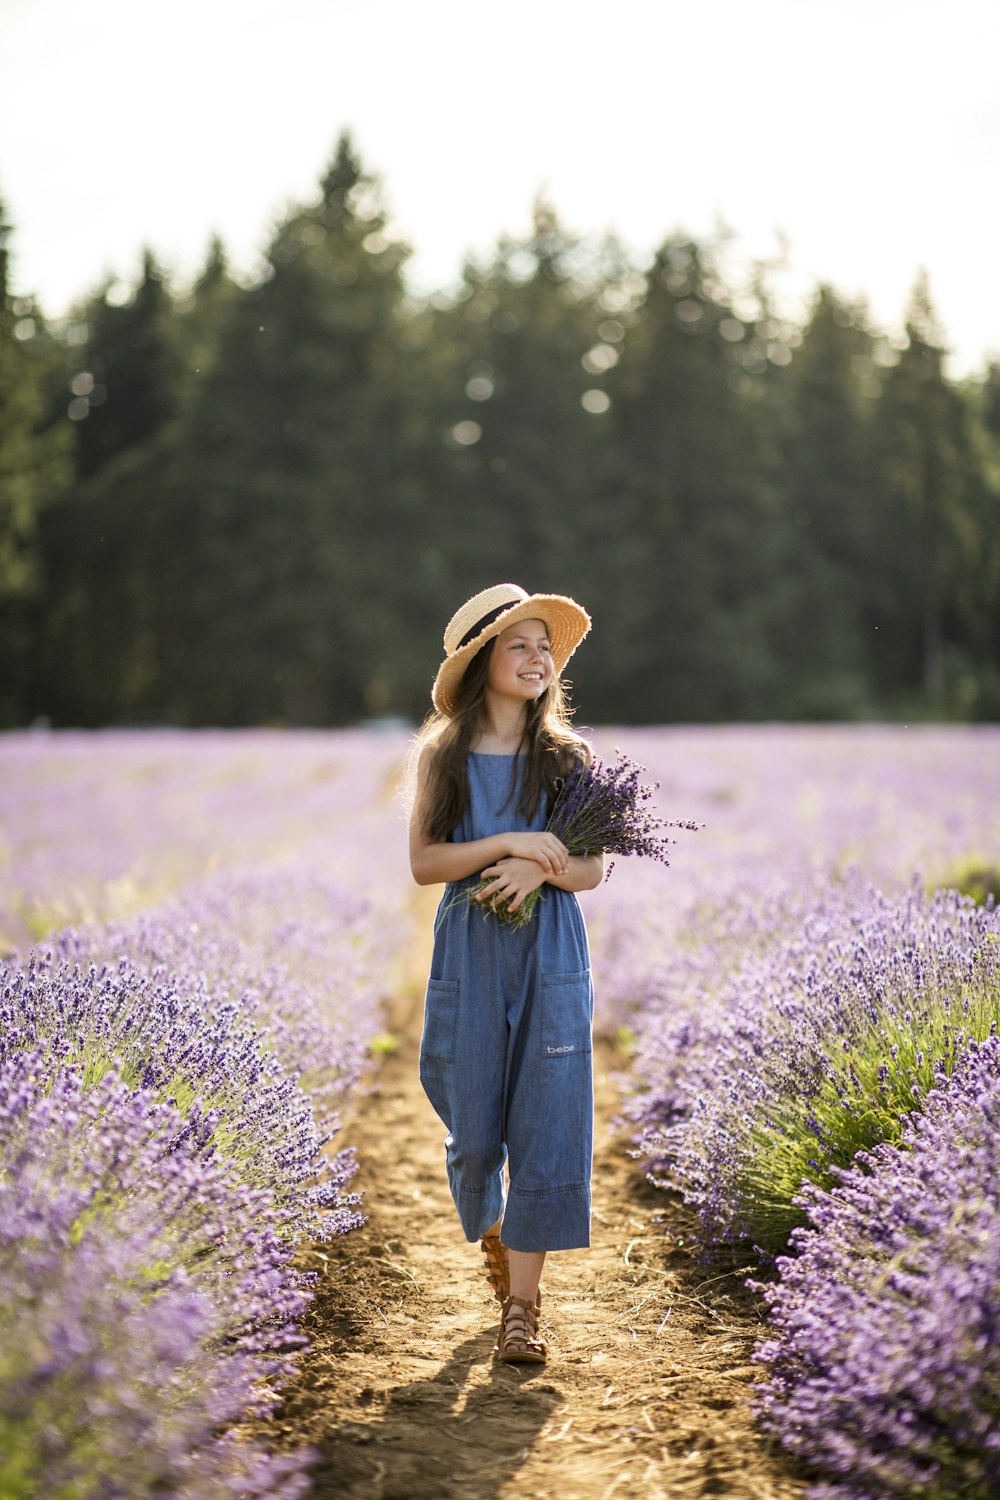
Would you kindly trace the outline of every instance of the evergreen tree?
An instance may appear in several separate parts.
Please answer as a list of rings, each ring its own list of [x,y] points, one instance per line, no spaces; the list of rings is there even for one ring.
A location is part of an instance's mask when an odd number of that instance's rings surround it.
[[[405,481],[406,432],[399,375],[403,296],[401,269],[407,250],[388,239],[377,184],[364,173],[347,136],[341,138],[317,202],[293,211],[274,233],[264,280],[232,299],[222,324],[216,355],[183,424],[169,481],[173,494],[163,518],[183,532],[187,546],[171,550],[162,579],[164,664],[171,714],[201,722],[238,723],[267,718],[316,723],[343,722],[380,706],[392,693],[380,676],[384,623],[371,602],[407,561],[392,555],[398,488]]]
[[[876,632],[881,544],[871,451],[872,410],[879,391],[874,343],[861,309],[846,305],[825,285],[818,292],[787,382],[783,447],[786,482],[784,526],[788,544],[779,585],[786,598],[787,618],[782,657],[794,684],[786,712],[821,717],[854,717],[872,710],[872,659],[877,653]]]
[[[466,264],[455,306],[437,315],[434,337],[449,351],[440,412],[442,485],[455,496],[453,506],[441,516],[441,545],[454,561],[460,558],[471,587],[508,576],[542,586],[556,577],[572,587],[582,565],[576,533],[593,489],[593,461],[604,423],[601,413],[586,411],[582,398],[597,383],[584,362],[596,340],[593,292],[581,278],[578,241],[562,229],[553,210],[542,201],[535,204],[532,231],[524,240],[503,239],[488,265]]]
[[[7,291],[6,229],[0,235],[0,723],[48,713],[56,722],[342,723],[391,711],[423,714],[445,618],[471,590],[509,576],[531,588],[562,588],[586,601],[598,627],[572,671],[591,722],[919,713],[986,718],[1000,708],[1000,368],[962,386],[950,381],[925,286],[914,292],[903,351],[871,334],[862,311],[821,287],[802,334],[773,313],[763,275],[754,289],[756,311],[721,276],[717,246],[671,236],[641,274],[611,237],[593,245],[566,232],[549,204],[536,203],[531,231],[465,268],[459,288],[418,302],[404,292],[405,247],[389,238],[379,189],[343,136],[315,199],[275,225],[264,274],[247,288],[233,282],[217,240],[191,293],[175,299],[148,251],[141,283],[125,305],[103,291],[57,345],[34,306]]]
[[[877,409],[876,424],[881,534],[886,542],[881,559],[880,635],[882,646],[878,665],[883,693],[895,693],[934,716],[949,712],[953,673],[948,657],[961,656],[961,643],[970,625],[968,580],[977,572],[982,536],[977,522],[978,496],[982,487],[967,403],[945,375],[943,342],[923,276],[914,289],[907,314],[907,345],[887,375]]]
[[[770,521],[775,499],[768,446],[766,392],[770,364],[762,330],[738,317],[727,299],[708,250],[678,236],[664,243],[646,274],[641,299],[629,310],[621,360],[609,377],[617,461],[607,487],[605,556],[615,571],[616,608],[603,699],[614,716],[659,720],[759,716],[773,712],[782,692],[781,664],[769,645],[774,536]]]
[[[963,393],[969,407],[977,448],[977,480],[974,492],[974,525],[978,541],[975,564],[963,588],[969,668],[959,683],[957,710],[979,720],[1000,720],[1000,365],[991,361],[981,382],[969,381]]]
[[[173,308],[171,295],[151,250],[143,252],[141,279],[133,295],[124,303],[109,301],[109,285],[84,306],[82,317],[88,336],[83,348],[84,368],[80,373],[81,407],[76,424],[78,450],[77,471],[81,479],[89,478],[118,455],[149,440],[169,419],[177,405],[180,368],[173,337]]]
[[[173,342],[183,372],[179,392],[179,403],[187,407],[200,400],[203,387],[216,356],[221,336],[240,294],[239,286],[231,277],[224,245],[217,235],[210,242],[205,263],[189,294],[175,304],[176,330]]]
[[[31,712],[31,672],[33,649],[43,603],[45,578],[39,540],[40,516],[68,479],[68,446],[52,415],[58,372],[56,354],[42,316],[31,299],[15,297],[9,285],[9,241],[11,230],[0,205],[0,726],[9,727],[23,722]]]
[[[173,299],[151,251],[144,252],[142,277],[133,295],[125,303],[109,300],[109,286],[87,303],[73,325],[85,338],[68,346],[74,397],[68,410],[74,426],[76,481],[45,515],[43,541],[51,605],[38,645],[40,705],[59,722],[97,724],[154,715],[157,649],[152,609],[160,558],[152,542],[157,518],[155,496],[164,440],[180,404],[181,372]]]

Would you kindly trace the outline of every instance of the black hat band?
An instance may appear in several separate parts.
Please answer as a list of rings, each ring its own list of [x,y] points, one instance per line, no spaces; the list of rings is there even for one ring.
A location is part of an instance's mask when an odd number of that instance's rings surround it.
[[[493,623],[505,613],[517,605],[523,602],[522,600],[512,600],[502,604],[488,613],[468,630],[457,645],[456,651],[460,650],[472,641],[484,630]]]

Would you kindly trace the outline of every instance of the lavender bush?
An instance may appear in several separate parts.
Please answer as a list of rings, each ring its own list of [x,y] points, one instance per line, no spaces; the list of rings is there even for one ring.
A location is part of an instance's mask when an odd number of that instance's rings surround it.
[[[303,1457],[277,1461],[233,1436],[232,1426],[268,1409],[300,1343],[296,1322],[310,1290],[290,1265],[296,1244],[345,1232],[359,1221],[351,1153],[327,1150],[359,1077],[392,980],[393,947],[381,940],[394,923],[405,943],[405,882],[390,783],[401,746],[375,736],[252,736],[62,736],[1,742],[0,812],[8,857],[0,876],[0,932],[43,932],[68,911],[130,915],[51,933],[43,951],[0,967],[0,1111],[11,1124],[0,1140],[0,1289],[0,1379],[8,1402],[0,1398],[0,1492],[7,1496],[290,1496],[303,1492]]]
[[[1000,730],[976,729],[651,732],[642,752],[670,796],[707,821],[708,833],[685,851],[684,874],[655,892],[641,865],[629,867],[594,909],[595,966],[615,987],[604,1001],[605,1022],[631,1028],[640,1088],[630,1108],[656,1176],[697,1202],[706,1242],[748,1237],[774,1255],[788,1234],[800,1255],[780,1258],[781,1280],[767,1291],[778,1332],[761,1353],[772,1377],[761,1397],[762,1419],[787,1447],[823,1473],[814,1500],[880,1500],[961,1495],[980,1500],[997,1493],[998,1369],[997,1042],[992,1036],[1000,1011],[1000,918],[983,886],[980,909],[947,888],[968,868],[993,869],[1000,844]],[[792,1229],[808,1213],[813,1230]]]
[[[381,1006],[392,985],[395,953],[376,939],[381,926],[407,927],[400,913],[388,905],[384,886],[378,901],[315,871],[257,869],[220,873],[194,884],[175,898],[126,922],[66,931],[53,938],[50,945],[59,958],[79,964],[114,965],[124,953],[133,969],[195,997],[207,1015],[226,1005],[229,1014],[259,1034],[259,1045],[277,1058],[289,1076],[296,1076],[324,1135],[337,1131],[341,1109],[360,1078],[370,1037],[379,1029]]]
[[[898,1139],[910,1112],[918,1107],[936,1077],[949,1074],[968,1042],[985,1038],[1000,1020],[1000,924],[995,913],[949,891],[928,898],[918,887],[901,901],[892,901],[858,881],[842,886],[838,900],[812,916],[798,940],[779,943],[767,957],[750,959],[731,980],[731,992],[701,1023],[695,1039],[689,1036],[683,1071],[662,1090],[651,1089],[633,1112],[645,1126],[642,1141],[656,1175],[676,1185],[697,1208],[707,1241],[749,1240],[768,1255],[781,1250],[802,1214],[795,1201],[804,1181],[828,1185],[833,1168],[847,1165],[859,1149]]]
[[[781,940],[795,941],[805,922],[840,904],[840,888],[856,876],[893,898],[905,894],[918,872],[927,890],[958,885],[969,862],[989,868],[1000,849],[1000,726],[762,726],[599,730],[592,738],[601,755],[622,742],[660,784],[658,800],[664,808],[679,808],[707,827],[697,838],[685,840],[669,880],[646,860],[624,861],[606,886],[583,894],[597,986],[597,1024],[609,1034],[624,1026],[637,1032],[639,1063],[675,1023],[697,1028],[746,959],[766,956]],[[669,1035],[649,1073],[653,1079],[672,1056]]]
[[[7,1500],[30,1500],[39,1495],[130,1497],[157,1493],[199,1500],[245,1496],[293,1497],[304,1493],[304,1455],[278,1461],[222,1432],[233,1419],[269,1410],[299,1340],[295,1325],[306,1301],[302,1280],[291,1268],[289,1247],[276,1235],[270,1195],[248,1186],[215,1159],[213,1117],[157,1103],[146,1089],[130,1090],[113,1072],[88,1086],[80,1068],[63,1066],[49,1053],[25,1049],[0,1064],[0,1349],[0,1491]]]
[[[128,1087],[145,1090],[195,1120],[211,1115],[213,1148],[238,1171],[247,1186],[273,1192],[285,1237],[308,1234],[321,1238],[350,1229],[358,1220],[353,1198],[343,1192],[354,1170],[349,1152],[328,1158],[307,1097],[264,1046],[256,1030],[241,1021],[235,1005],[215,1005],[207,991],[190,998],[170,984],[147,979],[123,960],[113,969],[81,968],[47,957],[34,957],[25,968],[5,972],[0,990],[0,1062],[10,1061],[21,1051],[43,1052],[56,1065],[78,1067],[84,1087],[91,1087],[114,1071]]]
[[[995,1036],[969,1048],[950,1081],[941,1080],[897,1146],[882,1145],[862,1154],[830,1192],[808,1186],[802,1198],[811,1226],[792,1236],[796,1255],[780,1260],[781,1282],[763,1288],[776,1333],[756,1355],[771,1377],[758,1393],[763,1425],[825,1477],[809,1491],[816,1500],[952,1500],[991,1500],[1000,1490],[1000,1040]]]

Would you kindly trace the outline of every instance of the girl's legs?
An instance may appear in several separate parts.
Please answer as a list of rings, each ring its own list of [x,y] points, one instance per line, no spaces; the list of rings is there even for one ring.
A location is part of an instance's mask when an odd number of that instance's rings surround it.
[[[545,1259],[545,1252],[520,1252],[509,1249],[511,1295],[531,1303],[536,1302],[540,1280]]]
[[[521,1252],[508,1249],[510,1272],[510,1290],[512,1295],[531,1303],[536,1301],[546,1252]],[[486,1237],[500,1237],[502,1228],[502,1220],[499,1220],[486,1231]]]

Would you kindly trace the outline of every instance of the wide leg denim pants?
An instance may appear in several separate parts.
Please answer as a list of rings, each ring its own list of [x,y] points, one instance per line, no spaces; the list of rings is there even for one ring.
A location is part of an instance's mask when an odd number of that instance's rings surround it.
[[[447,886],[439,909],[421,1042],[420,1075],[426,1094],[447,1128],[446,1160],[450,1186],[465,1236],[473,1242],[502,1217],[502,1239],[511,1249],[542,1252],[589,1245],[593,1119],[592,1048],[593,994],[585,926],[575,895],[545,884],[531,924],[516,930],[456,898],[475,883],[475,878]],[[470,809],[454,836],[457,842],[528,826],[516,811],[516,794],[511,796],[512,757],[474,754],[469,757]],[[544,826],[543,811],[533,826]]]

